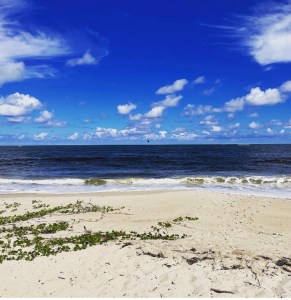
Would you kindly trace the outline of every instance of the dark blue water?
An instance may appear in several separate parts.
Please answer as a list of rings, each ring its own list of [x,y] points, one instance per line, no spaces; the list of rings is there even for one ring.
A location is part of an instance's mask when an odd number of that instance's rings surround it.
[[[43,146],[21,147],[0,147],[0,193],[74,193],[103,191],[160,190],[202,189],[219,190],[230,192],[285,197],[291,197],[291,145],[167,145],[159,146],[142,146]],[[94,185],[87,185],[85,179],[95,178],[103,180],[94,181]]]
[[[168,178],[180,176],[207,175],[219,174],[228,176],[251,175],[291,175],[291,145],[165,145],[159,146],[143,145],[141,146],[46,146],[0,147],[0,178],[37,179],[62,178],[126,178],[130,177],[141,178]]]

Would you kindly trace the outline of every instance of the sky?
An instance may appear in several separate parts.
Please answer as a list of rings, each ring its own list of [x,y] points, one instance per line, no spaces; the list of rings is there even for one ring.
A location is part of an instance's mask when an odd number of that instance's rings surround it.
[[[0,0],[0,145],[115,144],[168,144],[291,143],[291,1],[225,0],[122,0],[62,0]]]

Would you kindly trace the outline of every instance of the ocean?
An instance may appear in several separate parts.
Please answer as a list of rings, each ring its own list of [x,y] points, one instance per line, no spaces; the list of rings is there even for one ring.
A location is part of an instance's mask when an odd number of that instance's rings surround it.
[[[103,146],[90,146],[0,146],[0,193],[80,193],[106,191],[176,190],[207,189],[242,194],[265,195],[276,197],[291,197],[291,145],[132,145],[117,145]]]

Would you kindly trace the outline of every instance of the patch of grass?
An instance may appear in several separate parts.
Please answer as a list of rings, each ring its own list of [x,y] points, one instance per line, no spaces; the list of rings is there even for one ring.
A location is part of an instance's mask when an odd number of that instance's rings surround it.
[[[12,203],[9,204],[5,202],[4,204],[6,209],[10,209],[11,208],[15,209],[22,204],[16,202]]]
[[[55,233],[58,231],[62,231],[66,230],[69,226],[69,224],[70,223],[61,221],[62,222],[51,223],[53,224],[47,224],[43,223],[36,226],[33,225],[29,226],[17,226],[13,225],[13,227],[9,228],[4,227],[0,229],[0,233],[5,233],[9,234],[5,237],[19,236],[23,236],[29,234],[37,235],[42,234],[50,234]]]
[[[51,224],[43,223],[37,225],[23,226],[16,226],[17,222],[25,221],[54,213],[69,214],[75,214],[89,212],[110,212],[114,210],[112,207],[101,206],[90,204],[85,204],[81,201],[77,201],[76,203],[63,206],[59,206],[50,208],[44,208],[38,211],[28,212],[23,215],[18,215],[6,217],[0,217],[0,234],[5,234],[5,240],[0,238],[0,262],[12,260],[26,260],[30,261],[40,256],[46,256],[55,255],[62,252],[79,251],[95,245],[102,244],[118,239],[125,240],[175,240],[181,238],[186,238],[185,234],[181,235],[168,233],[168,228],[173,226],[173,222],[164,221],[158,222],[157,226],[152,226],[152,231],[141,233],[134,231],[128,233],[124,231],[110,231],[86,232],[85,234],[65,237],[61,237],[57,238],[52,235],[59,231],[66,231],[71,225],[67,222],[60,221]],[[174,220],[180,221],[193,219],[190,217],[180,217]],[[41,202],[34,200],[33,205],[41,205]],[[45,236],[50,233],[49,237]]]
[[[1,225],[18,222],[22,221],[26,221],[30,219],[37,218],[57,212],[63,214],[74,214],[92,212],[109,212],[115,210],[111,207],[107,207],[103,206],[103,207],[96,205],[82,205],[82,201],[76,201],[78,202],[74,204],[70,204],[63,206],[58,206],[50,208],[45,208],[38,211],[32,212],[28,212],[22,215],[16,215],[12,216],[0,217],[0,225]]]
[[[166,221],[167,222],[158,222],[158,224],[159,226],[164,228],[168,228],[172,227],[172,224],[171,223]]]
[[[182,222],[184,218],[181,216],[180,217],[176,217],[178,218],[173,219],[173,222]]]
[[[33,209],[36,209],[47,208],[51,206],[46,204],[40,203],[36,203],[38,204],[33,204],[33,207],[32,205]]]
[[[186,216],[185,219],[189,221],[195,221],[199,219],[198,217],[192,217]]]

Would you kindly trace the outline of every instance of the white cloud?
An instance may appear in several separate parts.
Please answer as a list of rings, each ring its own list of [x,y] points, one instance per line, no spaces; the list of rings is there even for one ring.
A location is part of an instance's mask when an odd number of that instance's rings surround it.
[[[202,84],[206,82],[206,80],[204,76],[200,76],[198,77],[195,79],[194,79],[192,83],[195,84]]]
[[[258,117],[258,113],[251,113],[253,114],[249,114],[248,117],[253,118],[257,118]]]
[[[212,87],[208,89],[206,89],[201,93],[205,96],[208,96],[212,94],[216,91],[216,88],[214,87]]]
[[[216,125],[218,124],[217,120],[215,120],[214,116],[210,115],[207,116],[202,120],[198,123],[201,125],[204,125],[209,126]]]
[[[290,93],[291,91],[291,80],[285,82],[281,85],[280,90],[284,93]]]
[[[220,126],[213,125],[211,128],[211,131],[214,132],[220,132],[224,129]]]
[[[252,122],[249,124],[249,128],[254,129],[256,129],[260,127],[260,124],[256,122]]]
[[[26,76],[25,66],[23,62],[7,62],[1,65],[0,63],[0,86],[4,84],[4,83],[20,81],[24,80]]]
[[[0,97],[0,116],[22,116],[28,114],[34,110],[41,109],[42,105],[40,101],[34,97],[27,94],[21,94],[17,92],[16,93],[9,95],[5,97]]]
[[[95,136],[91,133],[88,133],[88,132],[84,134],[83,137],[84,140],[90,140]]]
[[[276,119],[272,119],[269,124],[277,126],[281,126],[283,124],[282,121]]]
[[[79,136],[79,133],[76,132],[74,133],[67,138],[70,140],[77,140]]]
[[[240,123],[236,122],[238,123],[232,124],[230,124],[229,127],[230,129],[239,128],[240,127]]]
[[[203,115],[203,114],[220,112],[223,111],[219,108],[214,108],[210,105],[197,105],[197,106],[192,104],[188,104],[184,109],[183,115],[186,116]]]
[[[240,111],[244,109],[244,105],[245,103],[243,98],[235,98],[237,99],[233,99],[225,103],[224,106],[223,110],[227,112],[233,113],[237,111]]]
[[[67,122],[60,121],[50,120],[46,123],[46,125],[56,127],[63,127],[67,125]]]
[[[266,132],[268,133],[266,134],[273,135],[274,133],[274,132],[271,128],[267,128]]]
[[[281,87],[277,88],[269,88],[265,90],[261,90],[259,87],[252,88],[248,94],[244,96],[233,99],[224,103],[225,104],[221,107],[216,108],[210,105],[197,105],[189,104],[185,107],[182,115],[187,116],[201,115],[209,113],[219,113],[226,112],[230,113],[228,117],[233,117],[235,112],[240,111],[244,109],[246,105],[254,106],[273,105],[283,103],[287,97],[287,93],[289,90],[289,83],[287,80]],[[255,118],[256,113],[251,115]],[[284,94],[283,89],[285,92]]]
[[[7,82],[20,81],[29,78],[42,78],[52,74],[51,73],[52,69],[42,65],[26,66],[23,61],[41,58],[49,58],[67,54],[69,50],[66,44],[61,38],[38,31],[34,34],[24,31],[21,27],[19,23],[14,21],[11,17],[16,10],[19,9],[24,2],[15,0],[13,1],[2,1],[0,8],[0,75],[0,86]]]
[[[110,137],[116,137],[118,133],[117,129],[111,128],[107,128],[97,127],[95,132],[95,136],[99,138]]]
[[[155,124],[155,126],[158,130],[159,129],[161,128],[161,124]]]
[[[150,111],[145,114],[146,117],[149,118],[156,118],[161,117],[165,108],[164,106],[155,106],[157,107],[153,107]]]
[[[270,6],[264,4],[265,13],[260,15],[249,17],[246,26],[241,30],[240,28],[240,34],[243,34],[244,43],[248,48],[250,53],[259,64],[264,65],[274,63],[291,62],[291,4],[289,0],[286,4],[281,2],[276,4],[275,2],[270,3]],[[267,6],[269,10],[265,11]]]
[[[154,106],[172,107],[174,107],[178,105],[180,100],[184,97],[180,95],[176,96],[177,95],[166,95],[165,99],[162,101],[155,103],[154,102]]]
[[[183,90],[184,86],[188,83],[188,80],[184,79],[178,79],[180,80],[176,80],[173,84],[164,86],[160,88],[156,91],[156,94],[171,94],[176,92],[179,91]]]
[[[137,114],[133,115],[129,115],[129,120],[133,121],[137,121],[141,119],[143,116],[142,114]]]
[[[264,91],[263,91],[258,87],[254,88],[252,88],[249,94],[244,97],[245,102],[250,105],[258,106],[265,105],[272,105],[280,103],[284,101],[281,94],[279,90],[275,88],[270,88]]]
[[[35,122],[40,123],[45,123],[52,119],[53,115],[54,114],[46,110],[41,112],[39,117],[35,119]]]
[[[115,128],[111,128],[97,127],[95,131],[95,132],[92,133],[88,132],[83,135],[83,139],[85,140],[98,139],[113,139],[111,138],[118,139],[122,139],[127,138],[134,139],[138,136],[142,137],[143,134],[145,134],[145,131],[137,128],[136,127],[126,128],[119,130]]]
[[[44,132],[40,132],[42,133],[36,134],[34,136],[34,140],[43,140],[47,138],[48,137],[48,133]]]
[[[151,133],[144,135],[144,139],[153,140],[162,139],[166,138],[167,132],[168,131],[159,131],[159,133]]]
[[[171,136],[172,139],[183,140],[190,140],[194,139],[199,136],[198,135],[194,133],[190,133],[186,131],[182,131],[178,130],[179,131],[174,131]]]
[[[66,63],[66,65],[72,67],[84,65],[94,65],[98,64],[99,60],[98,60],[94,57],[91,55],[90,50],[87,50],[81,58],[79,58],[69,59]]]
[[[135,104],[131,103],[123,105],[118,105],[117,107],[118,113],[123,115],[127,115],[133,110],[137,108],[137,106]]]
[[[14,117],[9,117],[6,119],[10,122],[15,123],[22,123],[27,120],[27,118],[22,116],[16,116]]]

